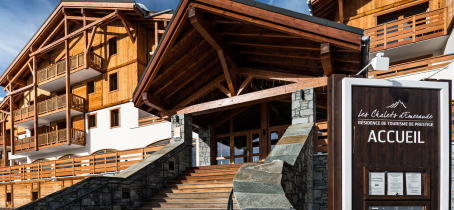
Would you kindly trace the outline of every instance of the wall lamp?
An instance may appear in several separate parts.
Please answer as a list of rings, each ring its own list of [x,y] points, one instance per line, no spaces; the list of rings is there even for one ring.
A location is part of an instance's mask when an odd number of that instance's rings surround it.
[[[357,75],[361,74],[364,71],[370,66],[372,66],[373,69],[376,70],[388,71],[389,69],[389,57],[383,57],[384,55],[384,53],[377,53],[376,57],[373,58],[371,62],[364,67],[361,71],[357,73]]]

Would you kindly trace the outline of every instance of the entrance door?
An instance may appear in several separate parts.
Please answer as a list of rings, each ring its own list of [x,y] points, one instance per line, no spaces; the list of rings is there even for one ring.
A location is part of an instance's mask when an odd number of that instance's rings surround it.
[[[217,155],[216,159],[218,165],[239,163],[254,162],[258,162],[260,153],[259,145],[260,141],[260,131],[250,131],[248,132],[243,132],[236,134],[232,136],[228,136],[220,137],[216,138],[217,148]]]

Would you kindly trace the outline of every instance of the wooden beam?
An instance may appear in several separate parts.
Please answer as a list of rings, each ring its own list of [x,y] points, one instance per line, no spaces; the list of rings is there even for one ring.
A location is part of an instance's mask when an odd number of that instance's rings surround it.
[[[122,12],[118,10],[116,10],[117,13],[121,20],[128,24],[130,27],[134,28],[134,24],[133,23],[127,16],[127,15]],[[125,27],[127,27],[126,25],[125,23]]]
[[[15,138],[14,131],[14,108],[13,103],[14,105],[13,98],[13,97],[8,98],[10,99],[10,132],[11,150],[11,154],[14,155],[15,153],[15,147],[14,142]],[[5,138],[6,140],[6,136],[5,134]]]
[[[129,23],[127,17],[119,11],[117,11],[118,15],[120,18],[123,24],[130,39],[133,44],[135,41],[135,40],[128,25],[128,24],[132,26],[134,29],[134,25],[133,27],[132,23]]]
[[[48,43],[57,32],[61,30],[60,29],[64,26],[64,22],[66,21],[62,20],[54,29],[51,33],[40,46],[38,49],[40,49],[44,46],[48,44]]]
[[[231,118],[241,113],[251,107],[252,106],[246,106],[238,108],[229,110],[224,112],[220,115],[215,118],[212,122],[212,126],[215,127],[216,127],[220,125]]]
[[[38,125],[39,127],[38,120],[38,86],[36,82],[34,81],[37,81],[37,74],[33,74],[33,90],[34,90],[33,94],[34,98],[34,102],[33,107],[34,105],[34,137],[35,151],[37,151],[39,150],[38,145]],[[32,57],[33,59],[32,64],[33,62],[32,72],[36,71],[37,67],[37,62],[36,57]]]
[[[218,83],[217,85],[216,83],[216,87],[229,97],[229,98],[232,97],[230,92],[228,92],[230,91],[226,89],[222,84]]]
[[[93,43],[96,33],[96,31],[98,27],[96,26],[94,27],[93,27],[91,36],[85,49],[87,51],[90,49]]]
[[[151,94],[147,92],[146,92],[142,94],[142,99],[144,103],[150,107],[151,107],[160,111],[165,111],[170,109],[170,106],[166,103],[160,99]]]
[[[327,82],[326,77],[321,77],[317,78],[314,78],[302,80],[296,83],[263,90],[246,94],[225,99],[216,100],[183,108],[175,109],[170,111],[165,115],[171,115],[174,113],[178,114],[182,113],[187,114],[191,114],[195,116],[208,113],[230,109],[264,102],[275,100],[282,98],[287,97],[294,91],[304,89],[311,87],[319,87],[326,86]]]
[[[72,97],[71,93],[70,76],[70,61],[69,52],[70,54],[69,44],[70,40],[65,38],[64,42],[65,46],[64,51],[65,49],[65,61],[66,59],[65,66],[65,72],[66,76],[65,80],[66,98],[66,129],[67,145],[71,145],[72,144],[71,137],[72,139],[71,130],[71,111]],[[65,37],[67,37],[69,33],[69,22],[67,18],[65,16]]]
[[[78,21],[82,21],[84,18],[84,16],[67,16],[68,20],[75,21],[80,20]],[[86,17],[85,16],[86,20],[91,21],[96,21],[102,19],[101,17]]]
[[[223,74],[219,76],[203,87],[201,88],[190,96],[188,97],[177,105],[176,104],[175,108],[181,108],[185,106],[191,102],[204,95],[215,88],[217,84],[221,82],[226,79],[225,78]]]
[[[327,77],[333,74],[333,64],[331,56],[331,50],[330,43],[322,43],[321,46],[321,52],[320,50],[321,56],[321,61],[324,71],[326,77],[327,75]]]
[[[245,90],[250,84],[254,78],[253,76],[248,76],[245,80],[240,86],[238,89],[237,94],[238,95],[239,95],[245,91]]]
[[[72,20],[70,21],[78,25],[82,26],[82,22],[81,24],[80,22],[76,20]]]
[[[42,53],[39,57],[45,60],[51,61],[49,60],[51,60],[51,56],[49,54],[45,53],[43,55]]]
[[[18,77],[14,77],[14,81],[13,78],[10,78],[10,75],[7,75],[7,78],[10,82],[18,84],[22,86],[26,86],[27,85],[26,81],[25,81],[21,79],[16,78]]]
[[[193,26],[210,44],[218,53],[221,63],[226,79],[227,83],[231,96],[235,96],[234,77],[228,65],[227,60],[233,60],[232,54],[229,49],[225,44],[222,39],[222,38],[217,35],[212,25],[204,19],[202,12],[194,7],[190,7],[188,13],[188,17],[190,21]]]
[[[257,78],[267,79],[271,80],[275,80],[293,82],[297,82],[302,79],[314,78],[313,76],[301,75],[289,73],[285,73],[273,71],[262,70],[250,68],[241,67],[237,67],[235,71],[235,73],[239,74],[243,74]]]
[[[84,17],[88,17],[92,16],[92,13],[86,8],[81,8],[81,13]]]
[[[339,23],[343,24],[344,22],[343,7],[343,0],[338,0],[339,10]]]
[[[109,20],[116,17],[117,16],[116,12],[113,12],[106,16],[101,19],[91,23],[86,26],[79,29],[69,34],[67,34],[63,37],[42,48],[31,54],[29,55],[32,56],[37,55],[51,50],[60,44],[61,44],[67,40],[75,37],[81,34],[85,30],[87,30],[93,27],[97,26],[105,21]]]
[[[62,14],[65,16],[71,16],[73,13],[69,11],[69,8],[67,8],[63,7],[62,10]]]

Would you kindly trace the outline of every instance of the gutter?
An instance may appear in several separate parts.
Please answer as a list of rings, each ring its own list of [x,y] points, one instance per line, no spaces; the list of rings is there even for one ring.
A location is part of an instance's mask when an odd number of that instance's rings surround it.
[[[370,42],[370,36],[362,36],[361,41],[361,69],[362,69],[369,64],[369,56],[370,52],[369,48]],[[368,69],[361,74],[364,78],[368,78]]]

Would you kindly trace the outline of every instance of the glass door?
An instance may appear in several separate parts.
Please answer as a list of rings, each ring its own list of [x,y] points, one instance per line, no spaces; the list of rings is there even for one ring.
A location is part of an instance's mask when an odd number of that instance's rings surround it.
[[[259,158],[260,152],[260,133],[258,132],[251,132],[250,137],[250,145],[251,151],[249,156],[249,162],[257,162],[261,159]]]
[[[234,136],[233,140],[232,149],[233,150],[232,153],[234,154],[234,158],[233,162],[236,163],[243,163],[248,162],[248,157],[249,153],[248,146],[248,136],[250,135],[244,134],[240,134],[242,135]]]

